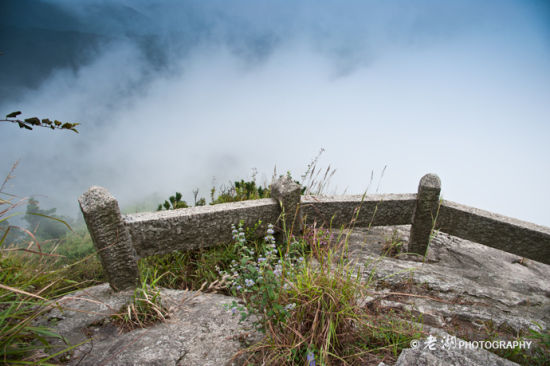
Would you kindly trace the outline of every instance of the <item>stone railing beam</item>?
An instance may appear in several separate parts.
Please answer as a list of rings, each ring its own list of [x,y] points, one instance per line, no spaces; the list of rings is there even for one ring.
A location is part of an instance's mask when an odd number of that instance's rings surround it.
[[[257,229],[256,234],[260,237],[264,237],[267,224],[276,222],[280,213],[279,206],[272,198],[252,200],[171,210],[130,214],[123,216],[124,221],[132,239],[133,245],[139,258],[170,253],[176,251],[187,251],[216,246],[222,243],[231,242],[231,224],[237,225],[241,219],[246,227],[254,227],[260,219],[263,223]]]
[[[482,244],[540,262],[550,264],[550,228],[508,217],[472,207],[444,200],[440,208],[437,221],[437,228],[441,231],[451,235]]]

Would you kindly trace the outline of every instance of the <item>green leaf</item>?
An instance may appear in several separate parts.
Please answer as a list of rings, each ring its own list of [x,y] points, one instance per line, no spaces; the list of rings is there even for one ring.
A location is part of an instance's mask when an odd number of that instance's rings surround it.
[[[40,327],[28,326],[25,328],[37,334],[49,337],[63,339],[63,337],[57,333],[54,332],[48,328],[44,327]]]
[[[20,215],[22,215],[22,213],[18,212],[16,213],[8,215],[10,216],[0,218],[0,223],[6,221],[12,217]]]
[[[0,239],[0,247],[1,247],[7,236],[11,227],[12,226],[8,226],[6,230]]]
[[[84,341],[74,345],[72,345],[54,354],[48,356],[48,357],[41,359],[39,364],[42,365],[56,365],[54,364],[48,364],[44,362],[59,355],[60,355],[67,352],[71,351],[71,350],[80,346],[92,340],[89,338],[85,340]]]
[[[28,118],[23,121],[29,123],[32,125],[40,125],[40,119],[39,119],[36,117],[30,117],[32,118]]]
[[[32,130],[32,127],[28,126],[28,125],[22,122],[19,122],[18,120],[18,124],[20,128],[24,128],[30,130]]]
[[[63,224],[71,231],[72,231],[72,229],[69,224],[65,221],[61,219],[43,214],[32,212],[28,212],[25,214],[39,216],[53,220],[57,221]]]
[[[6,114],[6,118],[14,118],[18,116],[20,113],[21,115],[21,111],[15,111],[17,112],[13,112],[7,115]]]

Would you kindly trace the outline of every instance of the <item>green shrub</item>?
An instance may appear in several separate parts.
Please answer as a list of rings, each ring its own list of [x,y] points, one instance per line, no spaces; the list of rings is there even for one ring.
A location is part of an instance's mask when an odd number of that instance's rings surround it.
[[[268,187],[258,186],[254,180],[248,181],[241,180],[233,182],[233,184],[228,187],[221,187],[220,192],[216,198],[216,191],[215,186],[211,190],[211,205],[222,203],[235,202],[254,199],[269,198],[270,196],[270,190]]]
[[[170,196],[168,200],[166,200],[163,204],[159,204],[157,210],[158,211],[164,210],[163,209],[167,210],[172,210],[181,208],[185,208],[189,207],[187,203],[187,202],[182,200],[182,195],[180,192],[176,192],[174,196]]]
[[[70,230],[70,228],[67,223],[69,219],[65,218],[61,219],[54,217],[56,210],[55,208],[44,210],[39,207],[39,202],[33,198],[29,198],[26,211],[24,218],[29,224],[29,230],[35,234],[35,236],[41,240],[55,239],[61,237]]]

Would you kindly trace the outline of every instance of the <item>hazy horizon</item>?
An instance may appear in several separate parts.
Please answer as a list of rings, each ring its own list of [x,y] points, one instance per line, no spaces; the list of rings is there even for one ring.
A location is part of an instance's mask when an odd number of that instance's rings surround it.
[[[21,161],[6,191],[22,196],[37,195],[44,208],[58,207],[62,214],[77,214],[77,198],[92,185],[104,186],[126,207],[147,200],[164,199],[178,190],[189,203],[197,186],[207,199],[214,179],[216,186],[233,180],[249,178],[254,168],[259,182],[270,181],[274,165],[281,174],[289,171],[298,179],[321,148],[325,149],[318,166],[336,168],[332,189],[339,193],[364,193],[373,171],[376,178],[368,193],[374,193],[382,170],[387,166],[380,185],[380,193],[415,193],[421,176],[434,172],[442,178],[442,198],[550,227],[550,170],[550,5],[543,1],[394,1],[314,1],[288,2],[240,0],[230,2],[87,0],[76,2],[66,0],[32,1],[1,1],[0,16],[0,114],[21,110],[24,117],[39,116],[80,123],[79,133],[41,129],[26,131],[6,123],[0,124],[2,161],[0,171],[3,179],[15,161]]]

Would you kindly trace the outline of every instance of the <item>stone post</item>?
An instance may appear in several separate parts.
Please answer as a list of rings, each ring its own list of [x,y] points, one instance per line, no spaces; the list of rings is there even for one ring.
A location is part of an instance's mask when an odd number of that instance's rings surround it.
[[[271,197],[278,201],[282,210],[280,220],[280,227],[286,231],[284,234],[289,233],[295,235],[301,232],[303,223],[300,208],[301,190],[301,186],[295,182],[294,182],[287,176],[282,176],[274,182],[271,187]]]
[[[99,254],[103,268],[106,273],[110,286],[117,292],[125,289],[134,288],[138,285],[139,277],[136,254],[132,244],[130,235],[122,219],[117,201],[104,187],[93,186],[79,198],[79,204],[96,250]]]
[[[431,233],[436,219],[439,204],[439,200],[441,188],[441,182],[439,177],[434,174],[427,174],[421,178],[418,189],[416,205],[413,216],[412,224],[408,248],[408,252],[419,254],[425,256],[427,251]]]

